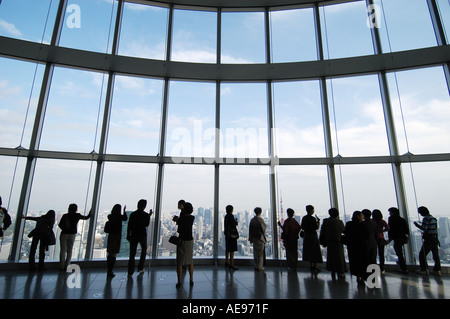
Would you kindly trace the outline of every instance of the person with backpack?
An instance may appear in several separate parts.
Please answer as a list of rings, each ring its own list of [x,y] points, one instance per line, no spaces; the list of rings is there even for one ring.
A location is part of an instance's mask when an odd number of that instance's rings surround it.
[[[76,235],[78,230],[77,229],[78,222],[82,219],[85,220],[89,219],[92,215],[92,208],[89,213],[89,214],[85,216],[78,213],[77,214],[78,206],[73,203],[68,206],[68,213],[64,214],[61,219],[58,225],[61,229],[60,240],[60,271],[66,271],[69,264],[71,260],[73,247],[75,240]]]
[[[427,207],[422,206],[417,209],[419,213],[423,218],[422,223],[414,222],[414,225],[422,231],[423,244],[421,249],[419,253],[419,257],[420,269],[417,273],[424,275],[428,275],[428,271],[427,256],[431,250],[434,262],[433,274],[441,277],[441,264],[439,254],[439,246],[440,244],[438,238],[438,226],[437,219],[431,215]]]

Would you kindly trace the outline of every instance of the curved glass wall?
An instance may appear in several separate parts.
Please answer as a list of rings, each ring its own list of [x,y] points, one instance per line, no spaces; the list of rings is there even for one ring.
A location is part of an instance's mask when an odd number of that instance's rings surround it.
[[[402,1],[398,0],[336,1],[270,1],[248,7],[237,1],[200,6],[193,0],[181,1],[179,5],[139,1],[29,1],[3,0],[0,4],[0,194],[14,221],[1,240],[0,261],[27,262],[33,222],[22,220],[20,216],[38,216],[54,208],[58,220],[72,202],[83,215],[93,208],[93,218],[79,223],[73,258],[77,260],[101,260],[106,258],[106,236],[103,227],[110,210],[117,202],[132,212],[140,198],[148,199],[147,209],[155,211],[148,231],[149,259],[174,259],[175,249],[167,240],[177,230],[171,216],[178,214],[177,202],[181,198],[194,204],[194,257],[213,260],[225,256],[223,225],[226,205],[233,205],[240,231],[237,258],[252,258],[252,248],[247,239],[249,222],[255,207],[261,207],[268,231],[267,259],[283,259],[285,254],[276,223],[286,217],[286,208],[294,208],[298,220],[305,215],[305,205],[313,204],[320,219],[326,218],[329,207],[338,207],[342,219],[347,222],[354,210],[379,208],[387,220],[389,207],[396,206],[409,221],[414,239],[420,234],[411,222],[418,220],[417,206],[426,205],[439,220],[442,261],[448,264],[450,253],[449,214],[445,200],[449,191],[450,147],[449,51],[450,9],[448,1],[432,0]],[[407,249],[408,263],[414,264],[421,242],[412,240]],[[59,243],[48,251],[47,260],[58,260]],[[128,245],[124,238],[119,257],[128,258]],[[397,260],[391,246],[385,255],[388,263]]]

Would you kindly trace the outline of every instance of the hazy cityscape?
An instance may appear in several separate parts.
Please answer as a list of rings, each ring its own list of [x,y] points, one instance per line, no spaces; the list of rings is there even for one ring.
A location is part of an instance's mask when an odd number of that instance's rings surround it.
[[[213,209],[200,207],[194,212],[195,220],[193,228],[194,244],[194,258],[211,258],[213,254]],[[163,259],[176,257],[176,247],[168,242],[169,237],[176,233],[177,225],[172,220],[172,215],[178,215],[180,211],[174,211],[170,213],[162,214],[157,257]],[[235,254],[236,258],[252,258],[253,254],[252,246],[248,240],[248,225],[254,215],[252,209],[238,211],[233,214],[237,218],[240,237],[238,241],[238,250]],[[103,229],[109,211],[98,215],[93,255],[93,260],[106,259],[106,251],[107,235]],[[443,264],[450,264],[450,222],[448,218],[437,216],[439,224],[440,256]],[[80,221],[74,247],[72,261],[83,260],[85,255],[87,231],[89,221]],[[267,238],[266,255],[268,259],[273,258],[273,248],[272,224],[270,210],[264,209],[262,215],[267,226]],[[32,239],[27,236],[35,226],[35,222],[26,221],[24,231],[24,237],[21,249],[21,262],[27,262]],[[417,256],[422,244],[421,233],[413,224],[414,220],[411,220],[410,225],[411,236],[415,257],[418,263]],[[11,245],[13,224],[10,229],[6,232],[1,244],[0,256],[1,260],[6,260],[9,255]],[[219,233],[218,253],[219,259],[225,255],[225,245],[223,233],[223,220],[226,213],[220,212],[218,221]],[[127,222],[123,222],[123,226],[121,250],[117,258],[127,259],[129,254],[129,247],[126,235]],[[50,247],[46,255],[46,261],[59,260],[59,240],[56,245]],[[398,260],[391,244],[386,247],[385,256],[386,263],[394,263]],[[285,251],[280,239],[278,237],[277,242],[280,246],[280,259],[285,259]],[[151,255],[151,245],[153,218],[149,230],[149,247],[147,253]],[[299,238],[299,260],[302,260],[302,243],[303,239]],[[54,228],[58,240],[60,232],[56,222]],[[322,256],[326,261],[326,248],[322,248]],[[41,216],[43,212],[30,213],[30,216]],[[58,212],[56,217],[58,221],[65,212]],[[303,216],[294,216],[299,223]],[[317,215],[322,220],[328,216]],[[350,220],[347,215],[344,220]],[[132,212],[127,212],[128,216]],[[429,257],[431,262],[431,253]]]

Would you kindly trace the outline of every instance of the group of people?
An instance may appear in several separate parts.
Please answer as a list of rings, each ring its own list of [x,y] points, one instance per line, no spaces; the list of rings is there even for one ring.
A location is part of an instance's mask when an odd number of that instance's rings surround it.
[[[317,264],[323,262],[320,245],[327,248],[326,270],[330,271],[333,279],[345,277],[347,266],[344,255],[344,245],[347,245],[350,274],[355,276],[358,284],[363,285],[369,274],[367,270],[368,265],[377,264],[377,255],[381,272],[385,273],[385,262],[384,251],[387,244],[393,241],[393,246],[398,258],[398,263],[401,272],[408,274],[403,247],[409,240],[409,228],[405,219],[401,217],[398,209],[394,206],[388,209],[390,215],[387,223],[383,218],[381,211],[377,209],[372,211],[365,209],[353,213],[352,219],[345,224],[339,218],[339,211],[335,208],[331,208],[328,212],[330,217],[325,219],[320,227],[320,219],[314,215],[314,207],[309,204],[306,208],[307,214],[303,217],[300,225],[294,218],[294,212],[291,208],[287,210],[288,217],[283,224],[277,222],[283,230],[281,236],[285,248],[288,267],[292,269],[296,269],[298,258],[298,240],[300,235],[303,239],[303,261],[309,261],[313,272],[318,272]],[[422,232],[423,244],[419,254],[420,269],[417,273],[428,274],[427,255],[432,252],[434,263],[433,273],[439,276],[441,275],[441,267],[438,249],[439,245],[437,226],[437,219],[431,215],[427,207],[422,206],[417,209],[423,219],[421,223],[414,223]],[[386,231],[388,235],[388,240],[384,239]]]

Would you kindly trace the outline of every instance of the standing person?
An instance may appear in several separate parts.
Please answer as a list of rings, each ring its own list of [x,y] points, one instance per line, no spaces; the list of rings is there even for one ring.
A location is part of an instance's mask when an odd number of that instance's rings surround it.
[[[348,250],[348,254],[350,270],[351,275],[356,276],[357,284],[360,285],[365,285],[365,281],[367,273],[366,272],[368,264],[367,261],[367,242],[369,234],[367,227],[363,222],[364,216],[361,211],[355,211],[352,216],[352,220],[347,222],[345,226],[345,236]]]
[[[320,226],[320,220],[317,216],[313,216],[315,210],[312,205],[307,205],[306,208],[307,215],[302,218],[301,227],[304,232],[303,243],[303,261],[310,261],[310,268],[312,272],[318,272],[321,270],[317,267],[317,263],[322,263],[323,261],[321,253],[320,248],[317,232]]]
[[[2,199],[0,195],[0,237],[3,237],[4,231],[10,226],[12,222],[11,217],[8,213],[7,209],[1,206],[2,204]]]
[[[283,226],[279,220],[278,225],[283,229],[282,236],[283,244],[286,250],[286,256],[288,267],[289,269],[294,270],[297,268],[298,260],[298,242],[299,234],[301,227],[299,223],[294,218],[295,211],[288,207],[287,212],[288,218],[284,221]]]
[[[195,217],[192,215],[193,211],[193,207],[191,203],[185,201],[184,207],[183,214],[179,217],[177,221],[179,237],[181,241],[181,244],[177,246],[177,253],[176,257],[177,269],[177,281],[176,288],[181,287],[182,281],[182,270],[183,266],[189,266],[190,283],[191,287],[194,283],[193,278],[194,265],[193,264],[193,237],[192,232],[193,224]]]
[[[237,240],[239,236],[237,229],[238,222],[236,218],[234,217],[233,212],[233,205],[226,205],[226,214],[224,220],[224,227],[225,245],[225,249],[226,259],[225,266],[235,270],[239,269],[234,265],[234,252],[238,250],[237,247]]]
[[[347,270],[344,253],[344,249],[341,240],[342,235],[345,231],[345,227],[343,223],[339,218],[339,211],[335,208],[330,208],[328,212],[330,217],[323,220],[322,226],[320,232],[321,242],[325,243],[327,248],[327,254],[326,269],[331,272],[333,281],[336,277],[337,273],[339,278],[345,278],[345,273]]]
[[[368,264],[376,264],[377,250],[377,225],[371,218],[372,212],[368,209],[363,209],[362,212],[364,216],[363,224],[364,223],[369,233],[369,234],[366,245],[367,245],[367,258]]]
[[[439,255],[439,251],[438,228],[437,219],[431,215],[427,207],[422,206],[417,209],[419,213],[423,218],[422,223],[414,222],[414,225],[422,231],[423,244],[419,254],[420,270],[417,272],[426,276],[428,273],[427,255],[431,250],[434,263],[433,274],[441,277],[441,264]]]
[[[392,241],[394,242],[393,247],[396,254],[398,258],[398,264],[402,273],[409,273],[406,265],[406,261],[403,250],[403,245],[407,244],[409,239],[409,228],[407,223],[405,219],[401,217],[398,208],[392,207],[388,209],[390,215],[388,219],[389,230],[388,233],[388,244]]]
[[[112,209],[110,214],[107,216],[108,220],[105,225],[105,232],[108,233],[107,244],[107,254],[108,252],[107,261],[107,277],[113,278],[115,275],[113,271],[116,259],[116,255],[120,252],[121,241],[122,235],[122,222],[127,220],[126,207],[124,205],[123,214],[121,214],[122,208],[120,204],[115,204]]]
[[[53,232],[53,228],[55,221],[55,210],[49,210],[45,215],[38,217],[22,217],[26,220],[36,221],[36,227],[32,230],[28,236],[32,238],[32,241],[29,254],[29,270],[34,272],[35,268],[35,256],[38,244],[39,244],[39,259],[38,270],[41,271],[45,270],[44,264],[45,256],[45,252],[48,248],[49,245],[54,245],[55,236]]]
[[[140,257],[138,265],[138,272],[143,274],[147,247],[147,228],[150,222],[150,216],[154,213],[151,209],[149,213],[144,211],[147,205],[147,200],[142,199],[137,202],[137,210],[131,213],[129,219],[127,229],[127,237],[126,237],[130,244],[130,251],[128,265],[128,278],[132,277],[135,269],[135,258],[137,250],[138,244],[140,245],[141,249]]]
[[[90,210],[88,215],[84,216],[79,213],[77,213],[78,207],[76,204],[70,204],[68,208],[68,213],[64,214],[61,219],[58,225],[61,229],[60,240],[60,271],[66,271],[67,268],[71,260],[74,242],[78,230],[77,228],[79,220],[86,220],[90,218],[92,214],[92,209]]]
[[[390,229],[388,224],[383,218],[383,216],[380,210],[376,209],[372,210],[372,215],[373,219],[377,225],[377,243],[379,262],[381,273],[385,273],[385,246],[387,242],[384,235],[384,232],[386,232]]]
[[[253,244],[254,264],[255,270],[260,272],[264,271],[264,265],[265,245],[267,241],[265,234],[266,228],[266,224],[261,216],[262,210],[259,206],[254,209],[255,216],[251,220],[249,226],[249,241]]]

